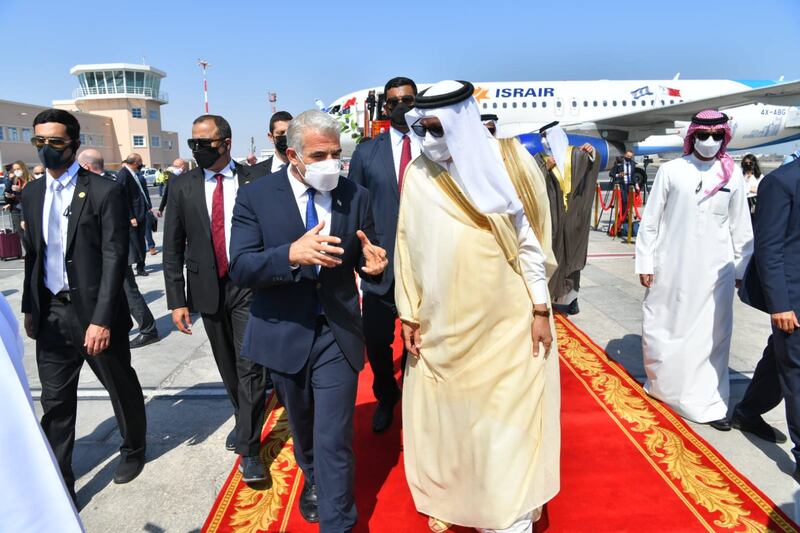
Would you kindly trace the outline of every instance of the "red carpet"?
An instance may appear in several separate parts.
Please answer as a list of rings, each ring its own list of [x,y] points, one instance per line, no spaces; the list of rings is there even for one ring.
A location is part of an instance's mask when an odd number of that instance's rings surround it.
[[[562,465],[560,494],[548,504],[545,517],[537,525],[537,531],[560,532],[589,531],[596,532],[649,531],[653,532],[712,531],[798,531],[797,527],[773,503],[665,406],[649,398],[632,378],[568,320],[557,316],[562,388]],[[405,481],[401,449],[400,410],[398,405],[394,426],[385,434],[373,435],[370,423],[375,404],[371,389],[372,376],[368,366],[360,375],[355,419],[356,495],[359,519],[355,532],[427,532],[427,518],[417,513]],[[318,531],[318,526],[305,523],[296,508],[303,477],[295,463],[283,409],[271,400],[272,413],[265,426],[262,455],[271,467],[272,489],[254,490],[243,484],[235,464],[203,527],[203,532],[230,532],[249,533],[281,531],[295,532]],[[469,529],[453,528],[458,533]]]

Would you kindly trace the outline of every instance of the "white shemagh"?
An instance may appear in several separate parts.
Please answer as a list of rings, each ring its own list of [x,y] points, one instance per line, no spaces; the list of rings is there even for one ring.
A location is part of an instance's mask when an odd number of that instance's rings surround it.
[[[441,122],[446,143],[465,193],[475,204],[479,211],[485,214],[496,213],[514,214],[521,210],[522,206],[498,150],[493,149],[491,143],[496,141],[481,122],[479,108],[473,97],[456,104],[430,109],[412,108],[405,116],[409,126],[425,117],[437,117]],[[431,86],[426,92],[429,97],[453,92],[463,86],[459,81],[447,80]],[[421,143],[425,140],[418,137]]]
[[[564,131],[559,125],[556,125],[546,130],[546,138],[550,153],[555,160],[557,166],[562,176],[565,176],[565,164],[567,156],[567,152],[569,143],[568,137]]]

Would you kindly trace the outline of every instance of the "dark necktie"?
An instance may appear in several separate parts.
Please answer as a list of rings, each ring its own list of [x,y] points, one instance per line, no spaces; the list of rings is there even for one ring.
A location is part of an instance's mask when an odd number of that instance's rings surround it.
[[[318,216],[314,200],[316,190],[310,187],[307,191],[308,200],[306,210],[306,231],[309,231],[319,224]],[[316,314],[319,315],[324,314],[317,294],[315,293],[315,300],[314,305]],[[315,269],[318,275],[320,271],[320,266],[314,266]]]
[[[319,222],[314,200],[315,194],[317,192],[314,188],[310,188],[306,191],[308,198],[306,213],[306,231],[310,230],[319,224]]]
[[[398,182],[398,188],[400,192],[402,192],[403,180],[405,170],[411,160],[411,152],[410,139],[408,135],[403,135],[402,142],[403,142],[402,146],[399,169]]]
[[[223,278],[228,272],[228,262],[226,246],[224,200],[223,182],[224,176],[218,173],[213,176],[218,181],[212,197],[212,214],[211,221],[212,239],[218,274],[219,278]]]

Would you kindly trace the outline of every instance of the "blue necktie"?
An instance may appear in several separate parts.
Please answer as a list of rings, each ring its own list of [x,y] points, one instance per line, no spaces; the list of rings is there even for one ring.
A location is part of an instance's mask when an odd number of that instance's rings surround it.
[[[306,211],[306,231],[309,231],[319,224],[318,217],[314,200],[316,190],[310,187],[307,191],[308,201]],[[315,301],[314,305],[316,310],[316,314],[319,315],[323,314],[322,307],[316,292],[315,293]],[[315,269],[318,275],[320,271],[320,266],[315,266]]]
[[[315,194],[317,191],[310,187],[307,191],[308,200],[306,212],[306,231],[310,230],[319,224],[318,217],[314,201]]]

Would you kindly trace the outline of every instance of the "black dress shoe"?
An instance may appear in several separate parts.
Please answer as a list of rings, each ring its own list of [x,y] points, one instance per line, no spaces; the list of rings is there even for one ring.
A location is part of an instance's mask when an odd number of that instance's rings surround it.
[[[797,465],[794,470],[792,474],[792,476],[797,483],[800,483],[800,465]]]
[[[149,276],[149,274],[147,271],[143,270],[137,270],[136,275],[139,276]]]
[[[231,431],[226,438],[225,446],[227,450],[231,451],[235,450],[237,441],[236,432],[235,426]]]
[[[734,412],[730,426],[744,432],[750,433],[766,441],[781,444],[786,442],[787,438],[782,432],[766,423],[760,416],[754,418],[746,417]]]
[[[313,523],[319,522],[318,508],[317,493],[315,485],[304,482],[304,486],[299,501],[299,508],[301,516],[308,522]]]
[[[259,483],[264,481],[268,478],[266,468],[259,455],[253,456],[242,456],[238,468],[242,475],[243,481],[247,484]]]
[[[150,334],[140,334],[132,340],[130,342],[130,348],[133,349],[141,347],[157,342],[159,339],[158,333],[152,333]]]
[[[122,458],[121,459],[116,468],[113,480],[115,484],[124,484],[129,482],[136,478],[143,470],[145,463],[145,459],[143,456],[134,458],[130,457]]]
[[[394,407],[397,402],[397,400],[390,402],[380,402],[377,407],[374,413],[372,423],[372,429],[374,433],[380,433],[385,431],[392,425]]]
[[[715,421],[708,422],[708,425],[715,429],[719,431],[731,431],[731,424],[727,418],[723,418]]]

